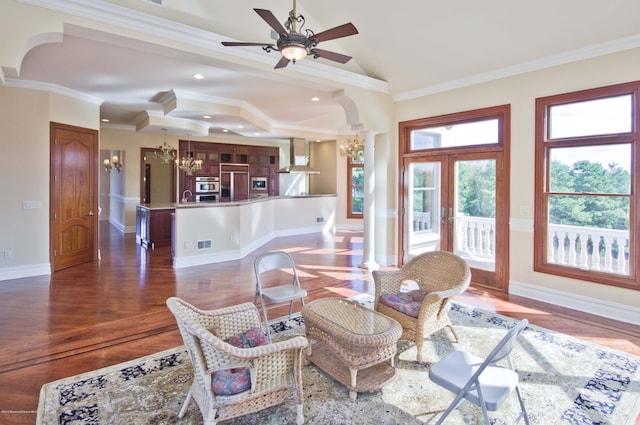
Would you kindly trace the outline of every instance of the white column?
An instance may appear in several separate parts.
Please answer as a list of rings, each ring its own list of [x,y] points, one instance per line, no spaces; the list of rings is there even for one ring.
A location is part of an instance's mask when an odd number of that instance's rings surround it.
[[[375,133],[371,131],[363,132],[365,149],[364,154],[364,192],[363,227],[364,232],[363,251],[363,263],[358,267],[370,270],[378,269],[379,265],[375,261],[374,255],[375,253],[375,178],[374,163],[375,159],[374,150],[374,139]]]

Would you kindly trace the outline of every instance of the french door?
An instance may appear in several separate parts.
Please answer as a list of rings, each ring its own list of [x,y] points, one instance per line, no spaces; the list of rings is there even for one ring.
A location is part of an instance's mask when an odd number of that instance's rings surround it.
[[[507,234],[504,224],[503,209],[497,206],[504,204],[502,177],[495,171],[503,169],[502,153],[497,152],[418,156],[405,159],[404,176],[403,262],[422,252],[437,250],[450,251],[464,258],[472,269],[472,282],[502,289],[505,284],[507,254],[505,250]]]

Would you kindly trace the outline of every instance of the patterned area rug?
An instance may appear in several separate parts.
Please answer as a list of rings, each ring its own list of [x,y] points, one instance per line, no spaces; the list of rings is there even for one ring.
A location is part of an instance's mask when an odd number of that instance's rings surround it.
[[[512,359],[521,377],[521,390],[532,424],[592,424],[633,425],[640,409],[640,358],[631,356],[531,325],[523,333],[512,354]],[[415,345],[401,340],[398,347],[397,375],[383,390],[359,395],[355,402],[350,401],[347,390],[311,364],[303,368],[305,424],[410,424],[435,423],[439,414],[430,412],[445,409],[453,398],[452,394],[434,385],[428,378],[428,365],[456,348],[463,348],[479,355],[486,355],[516,321],[509,318],[459,304],[454,304],[449,314],[462,343],[453,344],[448,330],[440,331],[425,341],[424,356],[426,364],[415,364]],[[190,361],[182,346],[125,363],[46,384],[41,390],[37,425],[112,424],[116,425],[203,424],[201,415],[193,400],[183,420],[178,420],[177,414],[190,386],[192,375]],[[222,423],[231,425],[295,424],[295,407],[291,404],[286,404]],[[483,422],[480,410],[466,401],[446,420],[447,424],[479,424]],[[520,409],[514,396],[504,404],[499,412],[490,414],[493,424],[513,423]],[[276,322],[271,325],[281,338],[304,332],[304,325],[299,317],[294,320]],[[355,301],[371,306],[370,297],[366,295]]]

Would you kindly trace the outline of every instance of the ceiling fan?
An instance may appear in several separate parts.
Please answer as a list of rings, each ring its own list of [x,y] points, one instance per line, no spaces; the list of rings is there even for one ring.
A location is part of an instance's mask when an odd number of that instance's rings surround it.
[[[304,17],[296,13],[296,0],[293,0],[293,7],[284,25],[280,23],[270,10],[262,9],[254,9],[259,16],[277,32],[278,38],[275,45],[270,43],[232,42],[221,42],[225,46],[260,46],[267,52],[278,51],[283,55],[273,69],[283,68],[287,66],[289,62],[295,62],[304,58],[308,55],[316,59],[320,57],[343,64],[348,62],[352,57],[316,47],[320,42],[358,34],[356,27],[351,23],[344,24],[315,34],[311,29],[305,29],[305,35],[301,32],[305,22]],[[299,23],[300,29],[296,28]]]

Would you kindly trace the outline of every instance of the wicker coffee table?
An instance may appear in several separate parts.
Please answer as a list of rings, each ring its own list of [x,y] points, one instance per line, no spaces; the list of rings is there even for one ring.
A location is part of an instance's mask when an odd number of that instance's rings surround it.
[[[394,359],[397,349],[397,342],[402,332],[401,326],[394,320],[374,311],[342,298],[325,298],[308,303],[302,310],[307,337],[310,341],[307,351],[308,359],[350,390],[349,397],[355,401],[358,392],[367,392],[379,390],[395,376]]]

